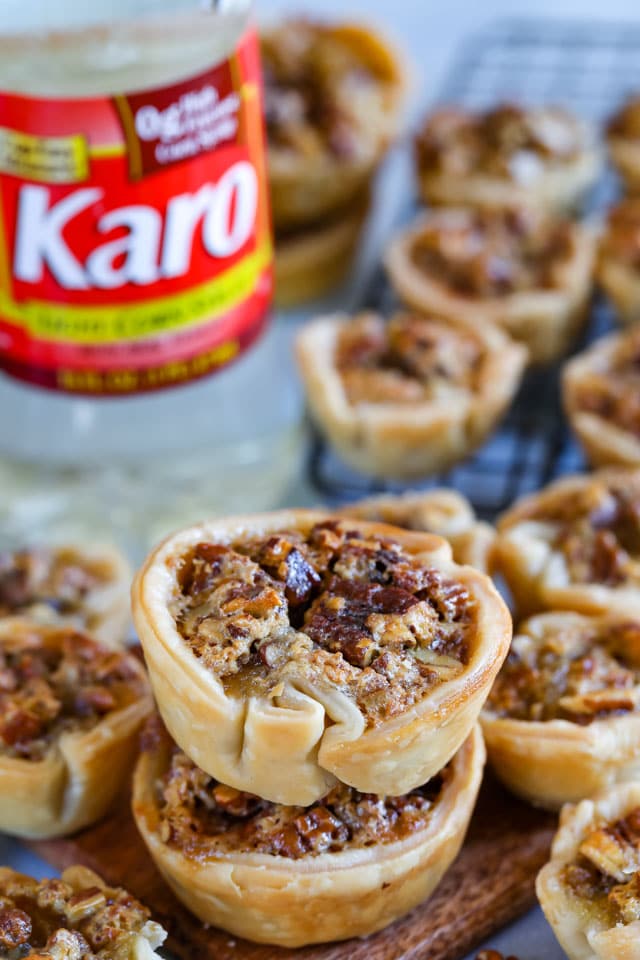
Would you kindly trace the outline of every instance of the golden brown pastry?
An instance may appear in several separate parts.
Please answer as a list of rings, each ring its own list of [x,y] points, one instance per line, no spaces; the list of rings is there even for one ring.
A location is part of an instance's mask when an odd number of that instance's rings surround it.
[[[611,160],[622,180],[627,191],[632,194],[640,192],[640,96],[631,96],[611,119],[607,128],[607,142]]]
[[[506,103],[481,113],[472,113],[459,107],[443,108],[428,116],[416,139],[415,150],[419,187],[422,198],[428,205],[467,206],[494,209],[524,205],[537,209],[564,210],[575,207],[598,177],[602,166],[601,156],[592,130],[573,114],[559,107],[522,107]]]
[[[71,866],[64,870],[60,879],[44,879],[40,881],[0,866],[0,949],[5,957],[38,960],[152,960],[160,955],[155,952],[166,939],[166,932],[159,924],[151,920],[149,911],[125,890],[107,886],[99,876],[84,866]]]
[[[626,325],[640,320],[640,197],[629,197],[610,210],[607,217],[606,225],[600,240],[596,269],[596,280],[614,306],[618,319]]]
[[[122,785],[135,755],[138,730],[153,706],[144,670],[132,653],[110,650],[68,626],[43,625],[26,619],[6,618],[0,622],[0,830],[17,836],[45,838],[69,834],[98,820],[106,812]]]
[[[326,794],[337,779],[364,792],[403,794],[422,784],[445,765],[470,732],[508,648],[512,630],[508,611],[488,578],[472,568],[454,565],[448,544],[439,537],[374,523],[344,519],[319,511],[295,510],[209,521],[181,531],[153,551],[136,578],[133,591],[134,614],[160,712],[172,736],[197,765],[223,783],[279,803],[308,805]]]
[[[519,618],[543,610],[571,610],[589,614],[618,613],[634,617],[640,615],[640,470],[609,469],[586,475],[575,475],[556,481],[541,491],[521,499],[499,519],[497,536],[492,552],[492,566],[504,577],[515,601]]]
[[[489,552],[495,536],[495,529],[488,523],[477,521],[472,505],[463,495],[452,489],[438,488],[425,491],[411,491],[396,495],[379,495],[347,504],[338,511],[341,515],[391,524],[406,529],[433,533],[446,539],[451,545],[455,562],[470,565],[486,573],[489,568]]]
[[[559,828],[553,843],[551,859],[538,875],[536,889],[543,910],[569,960],[640,960],[640,782],[616,785],[594,798],[584,800],[575,806],[567,805],[562,811]]]
[[[27,616],[42,622],[60,621],[91,632],[96,639],[108,646],[120,646],[125,639],[130,617],[129,608],[130,569],[125,559],[114,547],[66,546],[36,547],[0,553],[0,618],[15,615]]]
[[[303,327],[296,341],[298,362],[313,419],[345,461],[363,473],[407,480],[441,471],[464,459],[487,438],[504,414],[517,389],[525,362],[525,351],[495,328],[402,312],[387,321],[373,313],[361,313],[352,318],[339,315],[321,317]]]
[[[536,805],[558,810],[564,802],[575,802],[617,782],[640,776],[640,619],[611,615],[599,618],[566,612],[541,614],[526,621],[517,629],[510,651],[480,716],[490,761],[498,777],[515,792]]]
[[[385,151],[398,130],[404,87],[404,72],[397,55],[383,38],[367,27],[348,23],[336,24],[290,19],[260,35],[265,88],[265,108],[268,143],[269,180],[274,221],[277,230],[319,220],[349,204],[368,184]]]
[[[370,206],[369,191],[365,195],[358,198],[329,219],[308,226],[281,232],[276,236],[275,259],[275,300],[279,307],[287,308],[316,299],[328,293],[342,283],[353,263],[362,231]]]
[[[595,466],[612,465],[640,467],[640,326],[623,334],[613,335],[598,340],[588,349],[571,360],[564,370],[563,379],[564,404],[571,425],[578,437],[590,462]]]
[[[526,345],[532,362],[545,363],[555,359],[567,350],[584,320],[591,292],[591,277],[595,248],[595,236],[590,227],[569,220],[544,217],[532,211],[476,211],[468,209],[444,209],[422,214],[415,223],[392,240],[386,255],[386,266],[392,283],[403,302],[418,311],[464,321],[481,331],[491,324],[501,326],[510,336]]]
[[[477,726],[449,764],[425,783],[403,796],[389,797],[364,794],[339,783],[310,807],[281,806],[225,786],[201,771],[161,733],[149,738],[135,770],[133,806],[136,822],[157,867],[177,895],[201,920],[248,939],[290,947],[369,934],[386,926],[429,896],[460,849],[480,784],[484,760],[482,738]]]

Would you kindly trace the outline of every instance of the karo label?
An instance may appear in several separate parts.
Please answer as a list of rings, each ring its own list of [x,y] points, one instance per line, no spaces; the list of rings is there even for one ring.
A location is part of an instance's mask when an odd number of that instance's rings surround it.
[[[175,385],[212,372],[236,358],[259,333],[267,318],[272,284],[270,228],[267,205],[259,63],[256,38],[250,32],[231,59],[197,77],[163,89],[108,98],[47,100],[0,94],[0,367],[10,374],[33,383],[63,391],[115,395]]]

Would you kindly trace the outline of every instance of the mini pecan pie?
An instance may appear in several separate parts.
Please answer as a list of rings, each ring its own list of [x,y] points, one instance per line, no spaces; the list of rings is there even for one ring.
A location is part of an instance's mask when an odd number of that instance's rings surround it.
[[[582,444],[589,460],[596,466],[611,464],[623,466],[640,467],[640,326],[624,334],[610,336],[599,340],[587,350],[570,361],[564,371],[563,382],[565,407],[571,424]]]
[[[0,552],[0,618],[16,615],[24,616],[44,622],[61,621],[89,631],[101,642],[110,646],[118,646],[124,641],[129,620],[129,600],[130,570],[124,557],[112,547],[94,548],[87,546],[28,547],[14,551]]]
[[[591,277],[595,244],[594,234],[590,228],[569,220],[542,216],[529,210],[485,211],[447,209],[424,214],[391,242],[386,255],[386,266],[393,285],[403,302],[416,310],[454,319],[459,318],[481,330],[495,323],[529,348],[531,362],[549,362],[565,352],[583,321],[591,292]]]
[[[133,592],[134,614],[160,711],[172,736],[198,766],[224,783],[283,804],[309,804],[325,794],[337,779],[362,791],[398,794],[408,792],[441,769],[468,735],[508,648],[512,628],[508,612],[489,579],[477,571],[453,564],[449,546],[441,538],[374,523],[337,518],[319,511],[297,510],[211,521],[179,532],[151,554],[136,579]]]
[[[537,805],[557,809],[565,802],[580,800],[617,781],[640,778],[640,621],[613,615],[596,618],[567,612],[540,614],[522,624],[512,642],[511,649],[482,712],[482,726],[493,769],[509,788]]]
[[[286,21],[261,35],[261,48],[265,87],[265,108],[268,143],[269,178],[274,222],[277,230],[315,221],[343,207],[365,188],[389,144],[397,132],[404,85],[403,73],[396,55],[379,35],[365,27],[349,24],[318,23],[300,19]]]
[[[609,211],[606,226],[600,241],[596,269],[596,279],[614,306],[619,320],[626,324],[640,320],[640,197],[629,197]]]
[[[138,731],[152,704],[143,667],[132,654],[108,649],[70,627],[40,624],[26,619],[6,618],[0,624],[0,831],[27,837],[49,837],[70,833],[101,818],[120,788],[134,758]]]
[[[640,470],[609,469],[587,475],[576,475],[556,481],[543,490],[524,498],[502,516],[498,523],[498,533],[492,553],[492,563],[505,579],[513,595],[520,617],[547,609],[599,614],[610,612],[640,617]]]
[[[94,872],[83,866],[71,866],[64,871],[60,879],[46,879],[39,881],[5,867],[0,867],[0,955],[9,958],[31,958],[35,960],[153,960],[157,955],[154,951],[165,941],[166,933],[159,924],[151,920],[149,911],[125,890],[108,886]]]
[[[398,495],[379,495],[348,504],[339,510],[341,515],[391,524],[405,529],[436,534],[448,540],[452,548],[454,561],[461,564],[469,564],[484,572],[488,572],[490,548],[496,533],[490,524],[477,521],[472,505],[464,496],[455,490],[442,488],[423,491],[408,492]]]
[[[193,764],[160,730],[148,737],[135,772],[133,806],[136,822],[154,861],[179,898],[205,923],[210,923],[248,939],[290,947],[369,934],[384,927],[428,897],[460,849],[479,788],[485,756],[481,734],[476,726],[449,764],[424,784],[401,796],[378,796],[337,783],[311,806],[283,806],[221,784]]]
[[[569,960],[640,960],[640,782],[617,785],[576,805],[567,805],[561,813],[559,829],[554,839],[550,861],[538,875],[536,889],[541,906]]]
[[[633,194],[640,192],[640,97],[632,96],[624,103],[620,109],[611,119],[607,128],[607,141],[610,157],[628,192]]]
[[[421,476],[442,470],[465,458],[487,438],[505,412],[518,387],[525,361],[525,352],[494,327],[475,328],[467,324],[404,312],[395,315],[387,322],[380,315],[365,313],[349,318],[339,315],[321,317],[306,325],[297,337],[297,357],[312,415],[345,462],[365,473],[402,479]]]
[[[574,115],[558,107],[525,108],[509,104],[502,104],[485,112],[473,114],[459,107],[445,107],[428,116],[416,139],[415,150],[419,186],[422,197],[429,205],[459,205],[494,209],[524,205],[539,209],[562,210],[574,207],[598,177],[601,167],[601,157],[592,131]]]

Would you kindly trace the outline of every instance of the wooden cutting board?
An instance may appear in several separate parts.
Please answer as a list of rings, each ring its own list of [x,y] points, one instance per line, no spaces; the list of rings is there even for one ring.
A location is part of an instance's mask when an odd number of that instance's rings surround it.
[[[126,801],[104,822],[72,838],[31,843],[32,849],[60,869],[77,862],[96,870],[110,884],[124,886],[148,905],[169,932],[168,947],[182,960],[457,960],[501,927],[530,908],[535,903],[534,884],[536,873],[546,860],[555,826],[555,817],[530,808],[507,794],[490,775],[486,777],[464,849],[431,899],[391,927],[367,939],[289,950],[245,942],[202,924],[178,903],[155,869],[136,830]]]

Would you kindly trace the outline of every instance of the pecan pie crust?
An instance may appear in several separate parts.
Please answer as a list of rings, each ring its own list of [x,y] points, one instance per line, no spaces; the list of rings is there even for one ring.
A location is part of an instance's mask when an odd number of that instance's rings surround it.
[[[369,934],[392,922],[430,895],[461,846],[481,780],[484,757],[482,738],[477,726],[441,774],[404,796],[375,796],[338,784],[309,808],[281,806],[223,785],[196,767],[158,727],[147,734],[134,778],[134,816],[154,861],[175,892],[201,920],[253,940],[290,947]]]
[[[544,363],[552,361],[567,350],[583,321],[591,292],[591,276],[595,251],[595,233],[590,226],[566,219],[552,218],[524,208],[502,211],[476,211],[459,207],[421,214],[414,223],[397,235],[388,247],[385,262],[391,281],[401,300],[414,310],[465,322],[477,330],[496,325],[527,347],[531,362]]]
[[[561,945],[571,960],[640,960],[640,783],[636,781],[617,785],[575,805],[566,805],[561,814],[560,826],[553,843],[550,861],[538,875],[536,887],[541,905]]]
[[[297,357],[312,415],[344,460],[356,469],[379,476],[407,479],[442,470],[463,459],[484,441],[504,413],[518,387],[525,360],[525,352],[494,327],[479,329],[469,324],[405,312],[394,315],[388,322],[377,314],[365,313],[349,318],[339,315],[321,317],[306,325],[297,338]]]
[[[628,197],[608,211],[606,226],[600,240],[595,275],[597,282],[614,306],[618,319],[624,324],[634,324],[640,317],[640,197]],[[640,162],[640,142],[638,145]]]
[[[336,518],[327,513],[300,510],[214,521],[181,531],[152,553],[133,584],[134,614],[160,711],[172,736],[197,765],[224,784],[288,805],[308,805],[324,795],[337,779],[363,792],[403,794],[424,782],[444,766],[469,733],[510,641],[510,616],[489,580],[477,571],[453,564],[448,545],[440,538],[374,523]]]
[[[607,143],[611,160],[621,178],[628,193],[633,194],[640,192],[640,98],[632,96],[624,103],[620,109],[611,119],[607,128]]]
[[[489,757],[496,774],[511,789],[537,805],[553,809],[592,795],[613,783],[640,777],[640,763],[636,745],[640,737],[640,621],[621,616],[588,617],[568,612],[541,614],[523,623],[515,634],[509,654],[480,715]]]
[[[134,759],[138,729],[151,709],[151,698],[144,670],[132,653],[107,649],[88,636],[63,625],[46,625],[25,619],[6,618],[0,622],[0,775],[2,782],[0,797],[0,830],[26,837],[50,837],[70,833],[101,818],[120,788]]]

